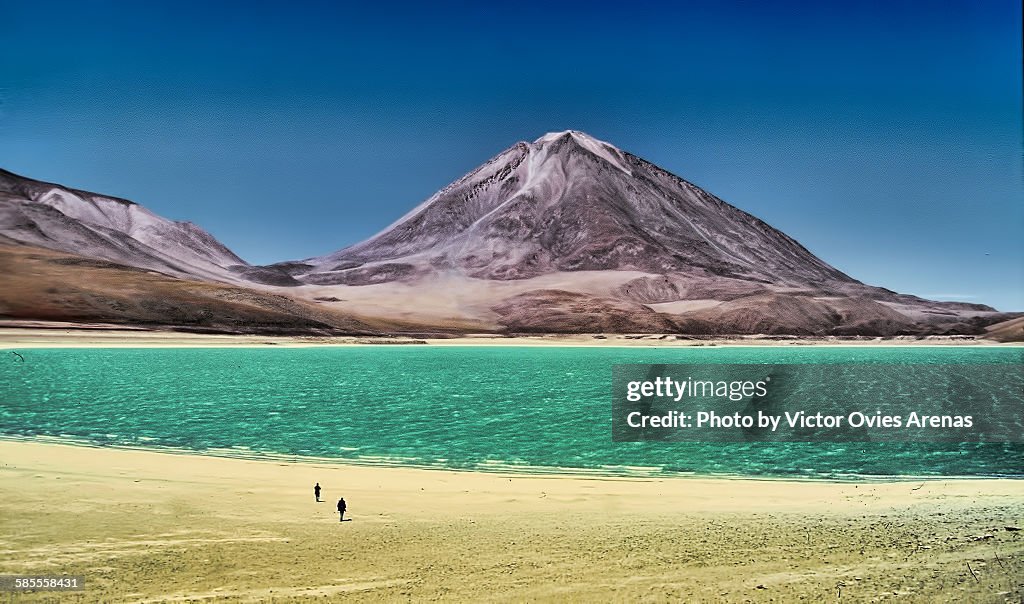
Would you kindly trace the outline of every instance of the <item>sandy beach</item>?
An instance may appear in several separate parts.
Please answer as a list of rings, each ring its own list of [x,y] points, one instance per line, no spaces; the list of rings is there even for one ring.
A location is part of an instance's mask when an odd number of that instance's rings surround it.
[[[921,601],[1019,602],[1024,595],[1024,536],[1011,528],[1024,525],[1024,480],[962,479],[842,482],[691,478],[643,479],[519,475],[237,459],[136,450],[103,449],[35,441],[0,441],[1,574],[85,574],[87,591],[61,593],[61,601],[301,601],[306,599],[500,601]],[[334,504],[341,495],[348,501],[350,522],[339,523]],[[315,503],[312,488],[319,481],[325,502]],[[55,595],[39,593],[18,596],[19,601]]]

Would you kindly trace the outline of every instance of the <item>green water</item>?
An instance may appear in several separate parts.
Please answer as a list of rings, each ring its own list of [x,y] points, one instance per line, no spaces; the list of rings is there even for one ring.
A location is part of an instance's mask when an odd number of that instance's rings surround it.
[[[236,455],[273,455],[326,457],[360,463],[380,463],[472,469],[667,474],[679,473],[832,477],[852,475],[1024,475],[1024,444],[778,443],[612,443],[610,425],[611,366],[620,363],[960,363],[1022,363],[1021,348],[940,347],[860,348],[819,347],[719,348],[582,348],[358,346],[354,347],[286,349],[22,349],[23,363],[6,351],[0,363],[0,437],[51,436],[102,445],[162,447]]]

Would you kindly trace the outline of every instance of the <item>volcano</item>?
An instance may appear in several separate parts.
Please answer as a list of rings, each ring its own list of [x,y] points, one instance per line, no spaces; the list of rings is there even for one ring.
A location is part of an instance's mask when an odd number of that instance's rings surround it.
[[[929,301],[866,285],[824,262],[783,232],[656,165],[577,130],[547,134],[531,143],[519,142],[429,198],[376,236],[328,255],[274,266],[315,290],[415,321],[469,320],[481,326],[519,332],[666,332],[729,334],[870,335],[977,332],[996,312],[984,305]]]
[[[634,270],[654,274],[710,275],[757,282],[796,285],[855,282],[776,229],[659,167],[578,131],[547,134],[533,143],[519,143],[442,190],[375,237],[335,253],[306,261],[312,268],[300,278],[306,282],[325,284],[367,284],[453,271],[471,278],[499,280],[522,279],[566,271]]]

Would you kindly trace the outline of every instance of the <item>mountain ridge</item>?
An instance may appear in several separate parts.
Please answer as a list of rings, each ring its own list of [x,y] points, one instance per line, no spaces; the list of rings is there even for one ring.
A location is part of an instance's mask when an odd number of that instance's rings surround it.
[[[274,306],[273,313],[302,312],[298,325],[334,326],[401,325],[402,329],[507,333],[628,331],[646,333],[894,336],[898,335],[981,334],[986,326],[1014,316],[980,304],[932,301],[864,284],[832,266],[780,230],[653,163],[576,130],[548,133],[531,142],[516,143],[435,193],[370,238],[326,255],[263,266],[251,266],[197,225],[163,219],[135,202],[30,179],[0,169],[0,239],[177,277],[253,289],[247,299]],[[280,305],[254,291],[260,290],[295,300],[298,306]],[[59,260],[35,265],[91,266],[80,261]],[[234,317],[231,329],[238,329],[237,308],[213,305]],[[117,275],[140,287],[130,271]]]

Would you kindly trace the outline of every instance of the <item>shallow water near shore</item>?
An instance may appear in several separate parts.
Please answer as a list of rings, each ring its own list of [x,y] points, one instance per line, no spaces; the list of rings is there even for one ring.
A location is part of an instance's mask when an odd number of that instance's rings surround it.
[[[1024,475],[1024,444],[800,443],[615,443],[611,441],[610,386],[612,365],[630,363],[795,363],[978,364],[1021,363],[1024,350],[1013,348],[944,347],[910,348],[773,347],[681,349],[677,348],[420,347],[360,346],[356,347],[203,349],[36,349],[23,352],[24,361],[0,362],[0,435],[11,437],[55,436],[105,446],[139,446],[243,456],[294,455],[348,462],[466,469],[649,475],[683,474],[836,478],[864,475],[963,476]]]

